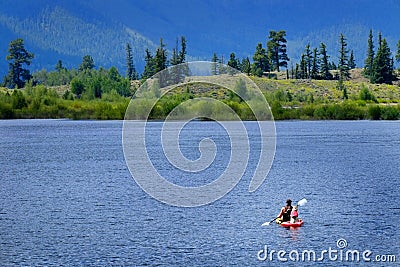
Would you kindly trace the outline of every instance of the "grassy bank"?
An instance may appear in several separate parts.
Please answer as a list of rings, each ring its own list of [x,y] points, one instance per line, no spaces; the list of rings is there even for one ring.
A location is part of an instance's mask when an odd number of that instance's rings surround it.
[[[325,120],[334,119],[343,120],[376,119],[393,120],[400,119],[400,89],[398,85],[377,85],[362,81],[345,81],[344,85],[346,89],[348,99],[344,99],[344,91],[337,88],[337,81],[303,80],[275,80],[263,78],[251,77],[262,91],[271,108],[275,120],[297,119],[308,120]],[[29,85],[21,90],[11,90],[0,87],[0,119],[30,118],[59,118],[82,119],[123,119],[129,102],[131,98],[121,96],[115,91],[102,94],[100,98],[90,98],[78,97],[70,93],[69,86],[47,88],[43,85],[35,86]],[[163,119],[178,105],[185,101],[199,97],[210,97],[221,101],[233,109],[242,119],[249,120],[254,119],[246,102],[223,88],[204,84],[194,84],[189,87],[185,85],[169,93],[160,99],[150,115],[150,119]],[[218,114],[218,107],[199,104],[190,108],[204,110],[211,114]]]
[[[66,97],[60,96],[59,92],[52,88],[46,88],[43,86],[38,86],[17,90],[6,90],[3,88],[0,93],[0,119],[22,119],[37,118],[42,119],[51,118],[55,119],[59,118],[80,119],[97,119],[101,120],[114,119],[123,119],[127,107],[129,102],[129,98],[123,97],[112,93],[103,95],[101,99],[79,99],[71,97]]]
[[[395,120],[400,119],[400,89],[398,85],[377,84],[373,84],[363,81],[345,81],[344,85],[346,89],[347,99],[344,99],[344,94],[343,90],[337,90],[338,81],[314,80],[274,80],[252,77],[253,81],[259,86],[264,93],[271,107],[276,120],[294,119],[313,120],[337,119],[342,120],[373,119]]]

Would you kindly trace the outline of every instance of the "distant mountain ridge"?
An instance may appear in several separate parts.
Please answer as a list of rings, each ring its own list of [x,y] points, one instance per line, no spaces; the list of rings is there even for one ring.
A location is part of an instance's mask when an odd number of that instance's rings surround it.
[[[21,20],[15,17],[7,16],[0,14],[0,23],[12,31],[15,35],[24,39],[27,43],[28,49],[36,54],[33,64],[39,68],[41,65],[46,67],[53,62],[52,68],[59,59],[67,58],[64,62],[67,67],[74,67],[81,59],[83,55],[89,54],[96,59],[97,65],[108,66],[114,65],[121,69],[125,64],[125,49],[126,43],[130,43],[133,48],[133,56],[135,61],[141,62],[146,48],[154,50],[156,46],[153,42],[126,26],[119,23],[105,23],[101,21],[96,21],[88,22],[81,18],[76,17],[72,15],[66,10],[58,6],[54,7],[45,6],[36,16],[27,18]],[[29,44],[40,48],[43,52],[36,53],[35,49],[29,48]],[[47,59],[44,57],[48,57],[47,52],[54,55]]]
[[[235,52],[238,57],[252,56],[258,41],[265,46],[269,30],[286,30],[288,42],[288,54],[292,64],[297,63],[308,41],[314,47],[318,47],[321,41],[325,43],[332,60],[337,61],[338,34],[342,31],[348,40],[349,49],[354,51],[357,65],[362,66],[365,58],[368,32],[371,27],[376,37],[379,30],[387,38],[393,53],[400,36],[398,29],[400,22],[400,1],[392,0],[377,3],[371,0],[345,1],[317,1],[305,0],[300,2],[296,0],[279,1],[211,0],[172,0],[167,2],[159,0],[136,1],[122,0],[107,1],[103,0],[88,1],[68,0],[1,0],[0,5],[0,75],[6,75],[8,66],[5,60],[8,44],[12,40],[19,37],[24,39],[27,49],[35,54],[31,69],[36,70],[44,68],[52,70],[59,58],[67,68],[76,68],[84,55],[89,54],[94,58],[96,66],[110,67],[117,66],[124,75],[125,65],[125,44],[130,43],[133,49],[135,63],[139,71],[143,70],[144,60],[144,52],[147,47],[154,52],[161,36],[169,49],[174,48],[176,36],[184,35],[188,43],[188,55],[190,59],[210,60],[213,52],[224,57],[226,64],[230,52]]]

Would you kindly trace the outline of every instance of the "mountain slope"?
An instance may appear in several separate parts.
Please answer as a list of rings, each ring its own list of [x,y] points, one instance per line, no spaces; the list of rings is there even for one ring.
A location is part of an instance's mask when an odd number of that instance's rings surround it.
[[[116,22],[106,23],[97,19],[87,19],[87,17],[82,18],[75,16],[65,9],[59,6],[51,7],[46,5],[33,16],[22,18],[0,14],[0,25],[2,25],[1,33],[11,32],[9,40],[21,36],[26,42],[26,46],[28,50],[34,52],[35,56],[32,68],[36,69],[44,67],[49,69],[53,69],[58,59],[62,59],[67,67],[76,67],[80,62],[83,56],[89,54],[94,58],[96,65],[108,67],[114,65],[123,70],[125,63],[125,49],[126,43],[130,43],[133,48],[133,57],[135,61],[141,65],[145,49],[147,48],[154,50],[156,46],[153,42],[126,26]]]

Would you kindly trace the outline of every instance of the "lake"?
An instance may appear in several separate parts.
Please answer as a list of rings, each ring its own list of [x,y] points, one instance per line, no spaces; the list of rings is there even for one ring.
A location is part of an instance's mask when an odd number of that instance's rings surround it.
[[[174,207],[160,202],[147,195],[134,181],[125,162],[122,146],[122,121],[21,120],[0,121],[0,266],[243,266],[276,266],[286,259],[288,265],[314,266],[318,260],[325,265],[365,265],[364,261],[390,260],[392,255],[396,256],[397,265],[400,261],[400,178],[400,121],[288,121],[276,123],[277,143],[275,158],[269,174],[262,185],[253,194],[248,191],[252,171],[247,171],[234,189],[222,198],[208,205],[191,208]],[[194,122],[182,133],[186,138],[181,150],[188,158],[196,159],[200,152],[193,143],[199,144],[199,133],[207,133],[206,138],[216,139],[217,147],[226,143],[225,133],[215,122]],[[273,223],[265,228],[261,224],[276,217],[287,198],[297,201],[305,197],[308,201],[298,212],[305,222],[301,228],[287,229]],[[215,163],[201,175],[189,180],[167,166],[161,172],[177,183],[198,185],[210,182],[226,163],[228,147],[217,150]],[[147,150],[155,156],[159,155],[159,167],[164,164],[157,142],[147,142]],[[298,263],[292,263],[299,254],[299,261],[306,250],[315,252],[317,258]],[[360,252],[360,262],[347,262],[345,256],[348,250]],[[148,125],[158,132],[162,122],[152,122]],[[251,151],[257,154],[257,142],[252,142]],[[245,127],[251,133],[254,123],[248,122]],[[248,168],[255,167],[251,156]],[[277,252],[271,254],[271,250],[282,251],[279,259]]]

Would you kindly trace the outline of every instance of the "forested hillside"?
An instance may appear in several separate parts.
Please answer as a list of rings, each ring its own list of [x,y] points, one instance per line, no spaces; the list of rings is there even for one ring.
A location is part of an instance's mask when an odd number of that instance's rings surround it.
[[[332,60],[337,60],[338,37],[340,32],[346,36],[350,49],[354,50],[354,56],[357,66],[361,67],[365,59],[366,41],[369,30],[373,30],[375,37],[378,32],[383,32],[391,50],[395,51],[398,29],[400,22],[400,2],[395,0],[380,2],[370,0],[350,1],[276,1],[228,1],[194,0],[188,5],[186,1],[180,0],[171,1],[167,4],[160,0],[139,1],[117,0],[113,1],[43,0],[32,1],[18,0],[1,0],[0,5],[0,34],[2,38],[0,49],[0,58],[6,57],[7,43],[17,38],[23,38],[28,48],[35,51],[36,57],[30,68],[34,71],[44,68],[50,70],[60,58],[68,68],[76,66],[84,55],[91,54],[98,66],[110,67],[115,66],[121,71],[124,64],[124,45],[130,43],[133,49],[133,58],[138,70],[142,71],[144,66],[145,48],[154,53],[161,36],[169,48],[174,47],[176,37],[185,35],[189,43],[188,59],[211,60],[213,52],[227,61],[231,52],[235,52],[238,57],[251,57],[258,42],[266,43],[269,30],[286,30],[288,43],[287,48],[288,56],[291,60],[289,64],[298,62],[302,51],[307,43],[316,48],[323,41]],[[0,76],[6,75],[7,64],[0,60]]]
[[[143,64],[143,57],[146,48],[154,50],[156,45],[151,41],[132,29],[126,26],[116,22],[110,23],[97,19],[88,20],[84,17],[80,18],[71,14],[66,10],[60,7],[55,7],[47,6],[38,13],[22,19],[18,17],[0,14],[0,24],[18,36],[24,36],[28,45],[40,48],[35,61],[32,65],[32,69],[40,69],[44,68],[49,69],[53,68],[55,62],[60,58],[64,59],[65,65],[71,67],[79,62],[83,55],[90,54],[95,58],[97,63],[103,66],[115,66],[122,69],[124,65],[125,49],[126,43],[130,43],[133,47],[133,58],[140,68]],[[6,49],[2,49],[3,54]],[[3,68],[7,65],[2,64]]]

